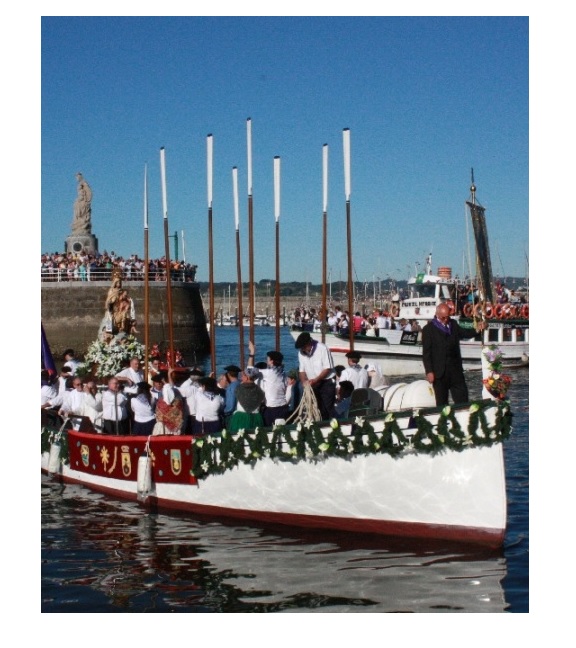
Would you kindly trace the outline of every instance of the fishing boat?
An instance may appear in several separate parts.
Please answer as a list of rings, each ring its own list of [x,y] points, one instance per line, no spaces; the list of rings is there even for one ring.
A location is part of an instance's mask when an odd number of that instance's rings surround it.
[[[503,367],[508,368],[527,366],[529,362],[529,303],[496,303],[493,282],[483,207],[478,204],[475,197],[476,188],[472,180],[471,198],[467,203],[475,230],[478,270],[485,275],[480,282],[483,288],[480,298],[460,305],[458,297],[458,282],[452,276],[451,267],[440,266],[433,274],[431,253],[426,259],[424,271],[409,278],[405,297],[391,301],[388,314],[396,321],[416,322],[419,330],[385,329],[379,331],[378,337],[372,328],[353,336],[354,350],[361,353],[363,363],[378,365],[383,375],[390,376],[416,375],[423,373],[421,328],[434,318],[436,307],[445,302],[449,307],[453,318],[464,328],[473,328],[477,320],[482,319],[488,324],[481,336],[481,340],[467,339],[460,342],[464,370],[481,370],[481,348],[488,345],[498,345],[503,354]],[[314,339],[325,342],[331,352],[336,364],[346,365],[346,355],[351,349],[349,333],[322,332],[321,327],[311,326],[307,328]],[[304,328],[300,324],[294,324],[290,332],[295,340]]]
[[[351,420],[284,425],[211,437],[177,436],[119,436],[98,434],[85,417],[70,417],[59,430],[45,423],[42,429],[41,471],[62,483],[81,484],[93,490],[140,503],[147,509],[240,519],[258,522],[368,534],[442,540],[496,547],[503,543],[506,525],[506,492],[502,443],[511,432],[510,408],[505,401],[487,399],[469,404],[440,409],[428,404],[435,402],[429,386],[422,380],[392,388],[392,392],[377,402],[386,403],[386,411],[374,406],[369,393]]]

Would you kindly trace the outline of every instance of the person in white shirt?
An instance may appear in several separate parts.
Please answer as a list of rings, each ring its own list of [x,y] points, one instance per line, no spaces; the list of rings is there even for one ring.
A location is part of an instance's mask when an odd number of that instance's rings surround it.
[[[54,378],[50,376],[49,372],[44,370],[41,374],[41,408],[46,409],[51,407],[51,401],[57,397],[58,393],[58,388],[55,382],[56,378],[54,373]]]
[[[334,379],[334,370],[332,357],[326,345],[313,339],[309,332],[303,332],[298,337],[295,343],[295,347],[299,352],[299,372],[300,380],[304,388],[307,384],[312,387],[323,420],[329,420],[335,417],[334,407],[336,396],[336,387]]]
[[[140,360],[136,357],[132,357],[130,360],[129,367],[122,370],[114,376],[121,382],[124,383],[124,393],[131,396],[136,395],[138,390],[137,385],[138,383],[143,381],[144,377],[142,372],[140,369]]]
[[[287,398],[287,380],[284,372],[283,361],[283,354],[273,350],[267,352],[267,356],[266,361],[267,367],[259,370],[261,377],[258,383],[259,387],[263,390],[265,397],[265,406],[262,412],[263,420],[265,426],[272,426],[277,419],[287,419],[290,413]],[[249,352],[248,367],[254,367],[255,346],[253,342],[249,340]]]
[[[218,387],[216,381],[213,377],[208,376],[200,379],[200,384],[202,388],[196,392],[196,402],[195,406],[196,414],[192,429],[194,435],[216,434],[222,430],[222,422],[224,410],[225,399],[218,393]]]
[[[90,419],[96,430],[100,432],[102,428],[102,395],[98,390],[97,386],[94,380],[89,379],[84,382],[84,392],[85,396],[83,410],[82,414]]]
[[[349,381],[353,384],[355,389],[362,388],[367,388],[369,383],[369,377],[365,368],[359,365],[359,361],[362,357],[359,351],[351,351],[346,354],[348,361],[348,366],[342,372],[340,376],[340,382],[345,381]]]
[[[84,409],[85,395],[82,380],[79,376],[74,376],[71,380],[71,388],[64,393],[62,404],[59,411],[59,416],[68,417],[73,415],[82,416]]]
[[[192,430],[192,426],[195,419],[196,411],[196,392],[201,389],[199,381],[205,374],[202,370],[194,368],[190,372],[189,377],[180,385],[179,389],[180,393],[187,403],[187,421],[184,428],[186,434],[191,434]]]
[[[383,311],[379,311],[378,315],[376,318],[375,329],[375,333],[378,338],[388,326],[386,326],[387,320]]]
[[[83,363],[76,359],[74,350],[70,348],[65,350],[63,355],[64,363],[70,367],[71,371],[71,375],[76,375],[78,367]]]
[[[143,381],[137,384],[137,395],[131,399],[130,403],[134,419],[132,427],[132,435],[148,436],[152,434],[156,421],[155,406],[155,402],[151,394],[151,388],[148,382]]]
[[[126,396],[120,392],[120,384],[118,379],[114,377],[108,381],[108,389],[102,394],[103,422],[103,433],[108,434],[112,434],[125,435],[129,434],[129,416]]]

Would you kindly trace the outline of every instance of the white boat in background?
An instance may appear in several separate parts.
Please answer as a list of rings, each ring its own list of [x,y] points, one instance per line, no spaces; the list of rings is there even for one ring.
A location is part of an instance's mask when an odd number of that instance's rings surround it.
[[[423,373],[421,328],[434,318],[437,306],[443,303],[448,305],[453,317],[463,327],[473,328],[476,320],[482,318],[488,324],[480,340],[462,340],[460,344],[464,370],[481,369],[481,351],[483,346],[497,345],[503,353],[503,367],[508,368],[526,366],[529,362],[529,303],[493,303],[492,273],[483,208],[476,203],[474,182],[471,184],[472,200],[467,202],[475,229],[478,265],[480,282],[487,294],[475,302],[468,302],[459,307],[458,292],[459,284],[452,276],[451,268],[444,266],[438,268],[437,274],[432,274],[432,254],[426,259],[425,271],[409,278],[405,298],[392,301],[388,312],[396,321],[417,322],[419,330],[381,329],[378,338],[372,329],[363,334],[355,334],[353,342],[354,350],[362,353],[362,364],[377,364],[384,376],[418,375]],[[323,332],[318,328],[310,326],[306,328],[314,339],[325,342],[332,354],[335,364],[347,365],[346,355],[351,349],[349,333]],[[291,334],[295,340],[304,328],[293,324]]]

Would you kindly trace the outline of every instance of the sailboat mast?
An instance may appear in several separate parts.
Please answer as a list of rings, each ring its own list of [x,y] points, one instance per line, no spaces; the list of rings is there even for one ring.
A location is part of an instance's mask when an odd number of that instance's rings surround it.
[[[353,325],[354,309],[354,300],[352,274],[353,270],[352,265],[351,230],[351,211],[350,206],[351,184],[350,161],[350,129],[346,128],[343,131],[344,172],[345,181],[346,216],[347,230],[347,249],[348,271],[347,285],[348,295],[349,328],[350,350],[354,351],[354,329]]]
[[[170,365],[172,367],[175,359],[174,352],[173,325],[172,299],[171,288],[171,267],[169,247],[168,218],[167,199],[166,178],[165,149],[163,146],[160,150],[162,194],[164,229],[166,270],[167,305],[169,330],[169,343]]]

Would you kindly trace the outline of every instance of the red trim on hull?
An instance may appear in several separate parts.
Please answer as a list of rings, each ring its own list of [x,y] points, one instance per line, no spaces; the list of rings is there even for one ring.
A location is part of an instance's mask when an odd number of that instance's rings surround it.
[[[360,519],[337,517],[331,517],[236,509],[159,499],[155,497],[149,497],[144,505],[148,508],[160,511],[180,511],[215,517],[248,520],[256,522],[303,528],[341,531],[354,533],[418,539],[431,539],[480,545],[493,549],[501,547],[504,540],[505,530],[477,528],[369,519]]]
[[[168,500],[151,496],[142,504],[146,509],[161,512],[177,512],[192,513],[203,516],[236,520],[246,520],[258,523],[310,529],[341,531],[358,534],[374,535],[419,540],[440,540],[463,544],[479,545],[492,549],[499,549],[504,542],[505,530],[394,521],[319,516],[236,509]],[[95,484],[88,484],[82,480],[60,475],[52,475],[52,479],[64,483],[81,485],[91,490],[127,500],[138,501],[137,494]]]

